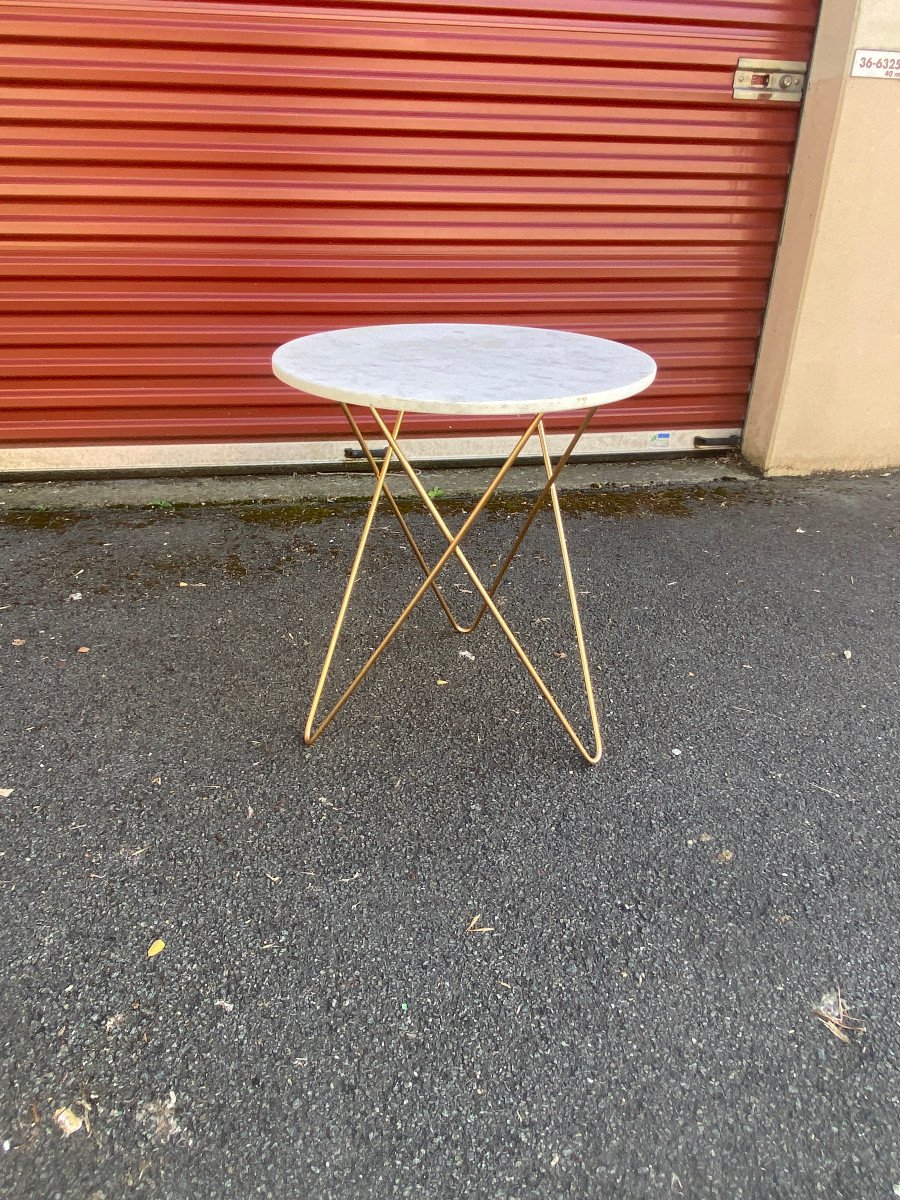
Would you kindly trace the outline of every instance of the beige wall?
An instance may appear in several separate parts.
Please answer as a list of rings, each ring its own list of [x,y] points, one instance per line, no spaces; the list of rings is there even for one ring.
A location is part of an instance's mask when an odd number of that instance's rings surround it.
[[[742,447],[748,460],[769,474],[802,474],[825,470],[862,470],[900,464],[900,81],[849,77],[854,47],[900,49],[900,0],[823,0],[779,250]]]

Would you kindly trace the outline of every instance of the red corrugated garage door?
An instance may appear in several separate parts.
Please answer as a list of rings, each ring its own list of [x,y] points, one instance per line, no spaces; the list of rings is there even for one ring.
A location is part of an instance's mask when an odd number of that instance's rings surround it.
[[[732,100],[732,77],[739,57],[807,59],[817,12],[817,0],[434,0],[331,3],[107,3],[5,3],[0,6],[0,95],[5,113],[0,215],[4,351],[0,360],[0,441],[8,445],[320,438],[343,434],[331,407],[289,391],[269,374],[270,350],[289,337],[334,326],[396,320],[474,320],[549,325],[624,339],[657,357],[661,373],[650,393],[601,413],[597,429],[733,427],[742,420],[778,232],[799,106]],[[448,423],[420,416],[408,431],[448,432]]]

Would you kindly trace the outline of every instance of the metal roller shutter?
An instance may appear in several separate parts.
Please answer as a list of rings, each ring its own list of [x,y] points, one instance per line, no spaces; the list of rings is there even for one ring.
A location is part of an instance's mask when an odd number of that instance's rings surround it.
[[[732,76],[739,57],[807,59],[817,13],[816,0],[424,0],[332,3],[42,2],[0,4],[0,100],[2,104],[0,441],[8,446],[328,438],[344,434],[331,407],[289,391],[269,374],[273,346],[303,333],[341,325],[398,320],[472,320],[547,325],[626,339],[659,359],[659,380],[647,394],[603,412],[596,428],[647,430],[741,425],[779,228],[798,115],[797,105],[733,101]],[[497,432],[503,425],[418,418],[410,433]]]

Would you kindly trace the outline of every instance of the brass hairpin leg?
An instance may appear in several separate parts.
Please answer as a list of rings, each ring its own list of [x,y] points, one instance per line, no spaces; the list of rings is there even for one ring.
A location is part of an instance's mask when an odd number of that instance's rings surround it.
[[[535,518],[551,492],[555,492],[555,481],[568,461],[583,433],[592,419],[596,408],[587,413],[582,423],[573,435],[568,445],[559,460],[555,473],[551,480],[551,467],[547,467],[548,482],[534,501],[521,527],[504,560],[487,590],[490,597],[494,596]],[[487,602],[483,602],[474,620],[468,627],[458,630],[463,633],[471,633],[477,628],[485,614],[489,609]],[[538,428],[545,465],[548,461],[543,433],[543,422],[540,421]]]
[[[550,487],[550,496],[560,547],[582,672],[586,698],[591,724],[595,748],[593,755],[586,753],[580,743],[576,743],[590,764],[597,762],[602,755],[602,739],[580,615],[576,588],[570,560],[558,493],[554,479]],[[553,472],[544,428],[541,421],[538,432],[545,468],[549,480]]]
[[[304,741],[311,746],[325,730],[371,669],[425,593],[432,585],[504,478],[535,431],[540,420],[539,416],[534,417],[480,499],[474,507],[455,536],[441,523],[451,541],[403,611],[352,681],[317,727],[313,729],[324,686],[343,624],[377,506],[383,490],[392,453],[396,453],[396,437],[402,424],[403,414],[399,414],[392,434],[374,408],[371,413],[389,440],[389,445],[377,474],[376,484],[323,666],[316,687],[304,732]],[[417,490],[424,494],[432,513],[436,512],[413,469],[404,456],[401,463]]]
[[[369,410],[388,444],[382,464],[378,465],[352,415],[345,409],[350,423],[376,476],[376,485],[305,728],[305,743],[314,743],[374,665],[428,589],[433,589],[452,625],[461,633],[475,628],[486,611],[490,611],[543,696],[584,758],[590,763],[596,763],[603,752],[575,589],[555,484],[594,413],[589,410],[555,467],[549,457],[542,418],[539,414],[529,424],[492,481],[454,536],[397,443],[403,414],[399,414],[392,432],[376,409]],[[536,514],[549,494],[553,507],[590,713],[595,750],[586,748],[492,598]],[[312,728],[381,494],[386,494],[426,576],[411,600],[317,729]],[[485,587],[459,546],[535,431],[540,439],[547,479],[511,549],[490,587]],[[391,457],[395,456],[449,544],[430,570],[385,482]],[[438,576],[451,557],[455,557],[468,575],[482,599],[482,606],[471,627],[459,627],[435,584]]]
[[[344,592],[336,621],[314,693],[304,732],[304,740],[308,746],[315,741],[343,701],[355,687],[360,677],[353,684],[322,723],[317,731],[313,732],[313,726],[321,697],[355,584],[380,497],[384,486],[391,459],[391,452],[388,448],[377,474],[376,483],[363,528]],[[394,432],[399,435],[404,413],[400,412],[395,420]]]
[[[541,415],[529,426],[528,437],[536,429],[540,437],[547,478],[547,482],[536,500],[515,544],[517,548],[545,498],[549,495],[553,503],[569,594],[589,705],[595,749],[590,751],[584,744],[534,665],[496,604],[490,590],[486,588],[458,545],[479,508],[475,509],[455,539],[443,518],[379,413],[373,409],[372,414],[393,453],[406,472],[418,494],[456,553],[456,557],[482,598],[483,604],[493,615],[522,663],[581,755],[591,764],[598,762],[602,754],[602,745],[577,603],[576,592],[567,550],[556,488],[556,482],[592,418],[595,410],[587,412],[563,454],[554,466],[549,460]],[[492,586],[495,590],[513,557],[508,556]],[[518,446],[504,465],[504,474],[521,451]],[[445,552],[434,571],[435,575],[441,570],[449,555]]]
[[[384,482],[383,492],[390,505],[413,552],[423,571],[428,575],[430,568],[414,537],[388,484]],[[377,477],[379,470],[378,462],[374,457],[348,405],[341,404],[342,410],[373,472]],[[430,585],[433,593],[448,619],[451,626],[456,632],[462,633],[468,631],[457,622],[435,580]]]

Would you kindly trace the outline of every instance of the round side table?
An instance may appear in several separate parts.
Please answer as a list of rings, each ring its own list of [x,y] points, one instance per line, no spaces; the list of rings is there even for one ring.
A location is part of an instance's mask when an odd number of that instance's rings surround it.
[[[272,359],[274,375],[292,387],[339,404],[377,480],[303,733],[307,744],[314,743],[369,672],[426,592],[432,591],[454,629],[463,635],[472,632],[490,611],[575,746],[590,764],[600,760],[602,741],[556,483],[598,407],[643,392],[655,379],[656,363],[647,354],[618,342],[550,329],[498,325],[433,323],[346,328],[299,338],[278,347]],[[494,596],[537,512],[549,496],[554,514],[595,746],[590,750],[580,738],[495,603]],[[450,530],[398,443],[406,412],[452,415],[510,416],[523,418],[524,428],[498,472],[455,534]],[[425,576],[419,588],[347,688],[316,727],[316,716],[381,496],[393,510]],[[492,582],[484,584],[465,556],[461,543],[531,438],[537,435],[547,480]],[[432,567],[416,542],[386,479],[392,459],[397,459],[448,545]],[[436,582],[452,556],[469,575],[482,601],[474,620],[465,626],[456,620]],[[572,438],[555,464],[551,461],[543,419],[548,413],[574,414]],[[387,446],[379,462],[351,410],[356,405],[368,410]]]

